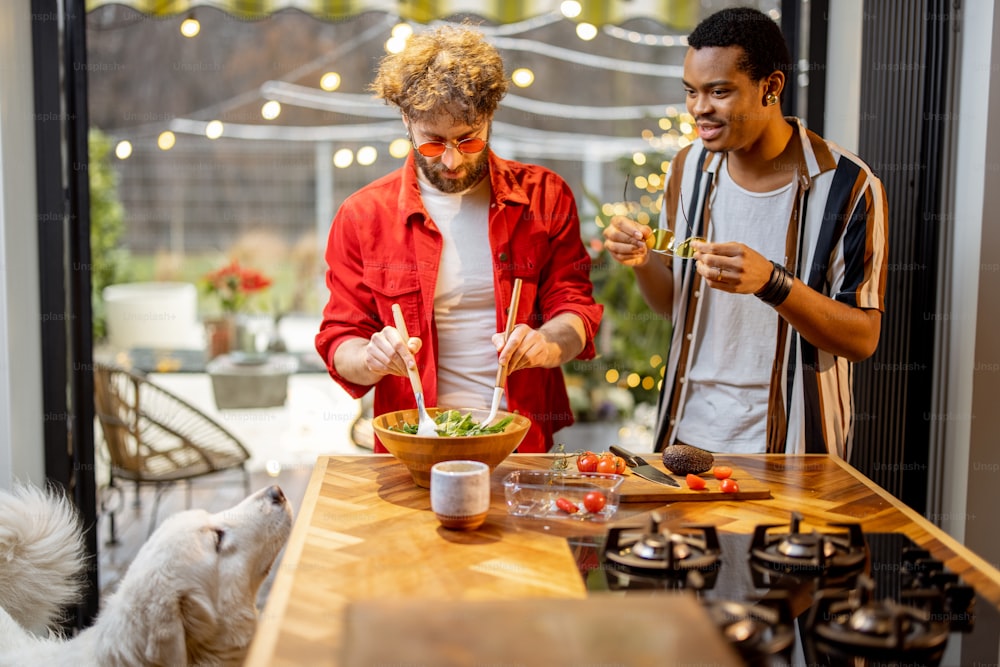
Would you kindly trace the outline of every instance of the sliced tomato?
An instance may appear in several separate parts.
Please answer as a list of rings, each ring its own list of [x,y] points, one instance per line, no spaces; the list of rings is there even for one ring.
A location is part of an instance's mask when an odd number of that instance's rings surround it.
[[[562,497],[556,498],[556,506],[561,510],[567,513],[572,514],[578,512],[579,508],[571,501]]]
[[[686,474],[686,482],[689,488],[693,490],[700,490],[705,489],[707,484],[705,480],[701,477],[697,475],[693,474]]]
[[[733,471],[731,467],[725,466],[716,466],[711,470],[715,478],[720,480],[725,479],[731,477]]]
[[[739,486],[736,480],[729,478],[725,478],[720,483],[720,488],[722,492],[727,493],[735,493],[739,492]]]

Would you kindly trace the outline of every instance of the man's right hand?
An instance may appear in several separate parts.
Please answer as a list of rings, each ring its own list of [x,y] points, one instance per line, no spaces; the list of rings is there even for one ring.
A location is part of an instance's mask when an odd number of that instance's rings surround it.
[[[392,326],[386,326],[379,332],[373,335],[364,348],[364,365],[371,372],[379,376],[389,375],[408,376],[408,367],[415,367],[415,354],[422,348],[422,340],[417,337],[410,337],[408,341],[404,341],[398,330]]]
[[[638,223],[624,216],[613,216],[603,232],[604,240],[604,247],[615,260],[627,266],[636,267],[643,266],[648,262],[650,255],[647,239],[651,238],[653,233],[649,226]]]

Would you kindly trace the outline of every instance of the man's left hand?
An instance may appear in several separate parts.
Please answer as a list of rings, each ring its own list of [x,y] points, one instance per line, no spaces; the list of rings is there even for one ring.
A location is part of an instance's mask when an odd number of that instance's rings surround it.
[[[706,242],[695,242],[694,247],[696,251],[694,257],[697,262],[697,270],[713,288],[733,293],[746,294],[755,294],[768,283],[774,266],[770,261],[748,246],[737,242],[718,243]]]

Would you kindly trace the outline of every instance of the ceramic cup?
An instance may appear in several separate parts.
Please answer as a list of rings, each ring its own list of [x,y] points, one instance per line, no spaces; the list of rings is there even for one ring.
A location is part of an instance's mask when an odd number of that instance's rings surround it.
[[[488,465],[482,462],[465,460],[438,462],[432,466],[430,474],[430,487],[431,507],[440,522],[445,528],[457,530],[474,530],[484,523],[489,510],[490,504],[490,470]]]

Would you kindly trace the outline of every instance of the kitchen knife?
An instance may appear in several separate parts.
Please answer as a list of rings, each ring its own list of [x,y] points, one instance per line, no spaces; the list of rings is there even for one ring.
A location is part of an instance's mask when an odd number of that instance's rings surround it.
[[[612,445],[609,449],[612,453],[623,458],[629,468],[631,468],[633,473],[649,481],[680,488],[680,484],[673,478],[654,467],[642,458],[629,452],[617,445]]]

